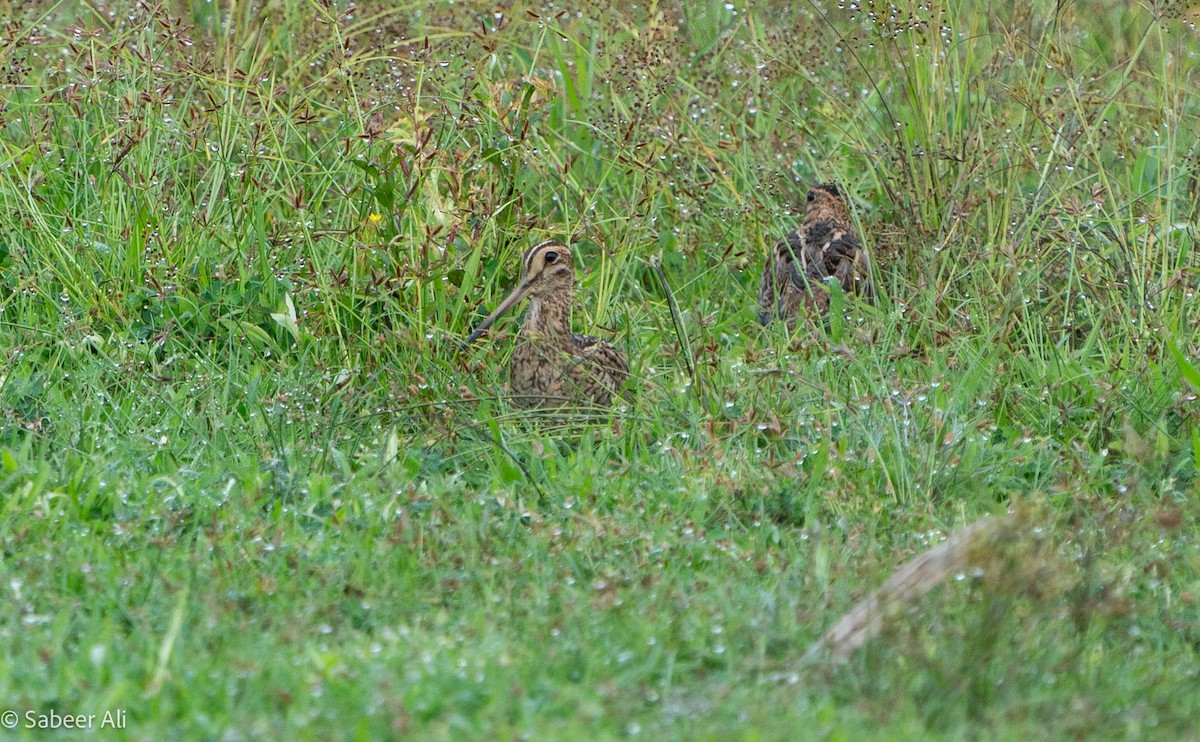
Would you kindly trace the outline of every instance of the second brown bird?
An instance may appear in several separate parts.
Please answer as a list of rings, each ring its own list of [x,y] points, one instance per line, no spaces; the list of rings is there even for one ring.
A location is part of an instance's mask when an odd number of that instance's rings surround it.
[[[831,276],[836,278],[845,294],[861,296],[871,301],[874,294],[869,275],[866,251],[855,231],[847,206],[837,186],[829,183],[812,187],[807,194],[807,208],[801,228],[775,243],[765,264],[758,296],[760,321],[764,326],[777,317],[786,321],[789,329],[793,329],[802,310],[823,315],[830,310],[830,292],[824,281]]]

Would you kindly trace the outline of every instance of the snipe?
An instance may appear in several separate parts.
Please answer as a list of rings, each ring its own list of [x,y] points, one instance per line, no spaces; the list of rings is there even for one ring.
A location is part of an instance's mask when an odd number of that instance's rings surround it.
[[[522,276],[516,287],[463,342],[464,348],[489,329],[493,323],[524,298],[529,297],[530,301],[510,363],[509,393],[514,403],[523,407],[550,407],[573,403],[577,404],[607,406],[617,394],[629,375],[629,367],[625,358],[611,343],[570,331],[570,322],[575,280],[572,253],[567,245],[556,241],[546,241],[527,250],[522,259]]]
[[[873,299],[873,288],[870,281],[865,249],[856,233],[846,204],[836,185],[823,184],[811,188],[807,194],[807,208],[801,227],[775,244],[764,268],[758,297],[760,322],[765,325],[776,317],[785,320],[793,330],[802,309],[824,315],[830,310],[830,295],[824,279],[831,276],[836,278],[846,294]]]

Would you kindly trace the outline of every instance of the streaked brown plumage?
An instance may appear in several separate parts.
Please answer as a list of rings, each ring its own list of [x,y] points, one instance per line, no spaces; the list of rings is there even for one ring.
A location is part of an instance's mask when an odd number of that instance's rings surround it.
[[[765,325],[777,317],[786,321],[790,330],[794,328],[802,308],[823,315],[829,311],[830,295],[824,280],[831,275],[837,279],[845,293],[873,300],[873,290],[869,276],[866,251],[856,233],[846,205],[837,187],[831,183],[812,187],[807,193],[807,209],[801,227],[775,244],[764,268],[759,293],[759,321]]]
[[[522,259],[522,276],[516,287],[470,335],[463,343],[464,347],[482,335],[493,323],[524,298],[529,297],[530,301],[510,363],[509,392],[514,403],[523,407],[552,407],[570,403],[606,406],[616,396],[629,374],[628,362],[611,343],[572,332],[570,328],[571,311],[574,298],[574,274],[572,253],[564,243],[548,240],[527,250]]]

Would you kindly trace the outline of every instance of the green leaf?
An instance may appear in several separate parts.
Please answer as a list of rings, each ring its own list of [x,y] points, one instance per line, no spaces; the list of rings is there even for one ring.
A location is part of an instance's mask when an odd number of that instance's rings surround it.
[[[373,178],[378,177],[379,170],[376,165],[366,162],[354,159],[349,159],[348,161],[352,166],[356,167]]]
[[[234,320],[222,317],[221,323],[228,330],[242,336],[254,346],[261,349],[274,347],[272,340],[265,330],[251,322],[240,320]]]
[[[1167,337],[1166,342],[1168,347],[1175,359],[1181,375],[1193,389],[1200,391],[1200,371],[1187,359],[1173,340]]]
[[[271,318],[290,333],[295,341],[299,342],[300,336],[294,304],[289,292],[284,296],[285,302],[285,307],[284,311],[270,314]]]
[[[844,293],[840,281],[832,277],[825,278],[825,283],[830,295],[830,306],[828,314],[830,341],[836,345],[841,343],[843,339],[845,319],[844,314]]]

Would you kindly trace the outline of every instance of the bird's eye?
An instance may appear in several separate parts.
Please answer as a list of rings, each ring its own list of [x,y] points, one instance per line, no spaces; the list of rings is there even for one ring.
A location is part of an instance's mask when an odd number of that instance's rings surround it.
[[[815,192],[811,190],[807,192],[807,202],[812,203],[815,199]]]
[[[559,256],[557,252],[553,251],[548,251],[550,252],[545,253],[545,263],[552,264],[556,262]]]

